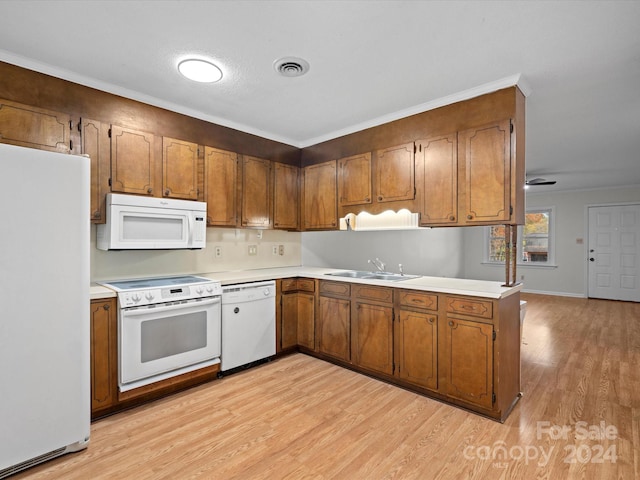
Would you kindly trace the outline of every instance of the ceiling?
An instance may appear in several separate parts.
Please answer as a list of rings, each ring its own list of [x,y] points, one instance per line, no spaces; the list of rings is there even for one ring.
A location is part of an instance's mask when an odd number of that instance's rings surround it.
[[[517,83],[527,96],[526,159],[528,178],[541,177],[558,182],[555,186],[532,187],[539,191],[640,185],[640,1],[631,1],[259,1],[58,1],[2,0],[0,22],[0,60],[299,147],[303,147]],[[224,71],[222,80],[214,84],[201,84],[184,79],[175,69],[178,62],[190,55],[211,59]],[[274,61],[287,56],[301,57],[311,64],[307,75],[290,79],[275,73]]]

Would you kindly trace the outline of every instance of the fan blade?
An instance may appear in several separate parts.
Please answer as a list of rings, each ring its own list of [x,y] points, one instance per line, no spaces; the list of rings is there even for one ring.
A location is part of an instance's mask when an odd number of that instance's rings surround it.
[[[547,181],[546,179],[542,178],[535,178],[525,182],[525,184],[530,186],[545,185],[552,185],[556,184],[556,181]]]

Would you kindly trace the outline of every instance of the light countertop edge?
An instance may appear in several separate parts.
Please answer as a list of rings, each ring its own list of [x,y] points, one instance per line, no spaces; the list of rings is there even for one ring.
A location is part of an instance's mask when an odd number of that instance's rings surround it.
[[[197,273],[196,275],[218,281],[223,285],[229,285],[279,279],[293,277],[302,277],[390,287],[442,293],[498,299],[507,297],[522,290],[522,283],[511,287],[504,287],[501,282],[441,277],[422,276],[417,278],[399,281],[376,280],[327,276],[328,273],[344,271],[344,269],[298,266],[300,267],[283,267],[236,271]],[[115,297],[115,292],[100,285],[92,284],[90,288],[90,296],[91,300]]]

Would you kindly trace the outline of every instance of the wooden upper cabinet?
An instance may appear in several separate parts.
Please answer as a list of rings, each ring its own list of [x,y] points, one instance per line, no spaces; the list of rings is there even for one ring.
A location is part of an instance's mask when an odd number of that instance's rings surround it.
[[[419,177],[422,196],[420,225],[445,224],[455,224],[458,220],[458,180],[457,133],[452,134],[430,138],[416,142],[418,153],[417,163],[420,171]]]
[[[337,209],[336,172],[336,160],[331,161],[306,167],[304,169],[303,192],[304,197],[303,208],[303,227],[310,230],[317,229],[334,229],[338,228]]]
[[[0,142],[26,147],[65,153],[70,153],[71,149],[70,141],[71,117],[67,114],[38,108],[0,99]]]
[[[389,202],[407,200],[413,200],[415,197],[415,147],[413,142],[405,144],[376,151],[376,190],[375,194],[377,202]]]
[[[299,228],[299,167],[288,165],[276,162],[274,165],[274,201],[273,226],[277,229],[295,230]]]
[[[153,196],[155,192],[155,160],[154,143],[155,139],[153,134],[112,125],[110,130],[111,144],[111,188],[112,192],[148,195]]]
[[[104,223],[106,219],[105,203],[106,195],[110,190],[109,186],[110,166],[110,146],[108,134],[109,126],[97,121],[85,118],[82,118],[80,122],[81,142],[81,148],[82,154],[89,155],[91,164],[90,177],[91,190],[90,193],[90,218],[93,223]]]
[[[207,205],[207,224],[211,226],[226,226],[233,227],[237,226],[237,208],[238,154],[228,151],[221,150],[205,146],[205,176],[204,180],[205,198]]]
[[[370,204],[372,201],[372,184],[371,153],[366,153],[343,158],[338,161],[338,176],[337,180],[339,205],[343,206],[363,204]]]
[[[459,132],[458,137],[459,194],[461,224],[487,224],[503,222],[509,222],[511,218],[511,120],[504,120],[479,127]]]
[[[243,160],[242,183],[242,212],[241,225],[247,227],[255,227],[268,228],[271,224],[271,206],[270,199],[271,161],[249,156],[244,156]]]
[[[198,160],[199,150],[197,144],[189,142],[166,137],[163,137],[163,183],[162,196],[172,198],[191,200],[198,200]]]

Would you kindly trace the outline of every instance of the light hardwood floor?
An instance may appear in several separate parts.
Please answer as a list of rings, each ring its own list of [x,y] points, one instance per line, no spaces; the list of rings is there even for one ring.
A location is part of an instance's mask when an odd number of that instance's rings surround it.
[[[301,354],[296,354],[93,423],[90,446],[86,451],[65,456],[12,477],[18,479],[350,479],[640,479],[640,304],[523,294],[528,303],[522,350],[522,384],[524,395],[504,425]]]

